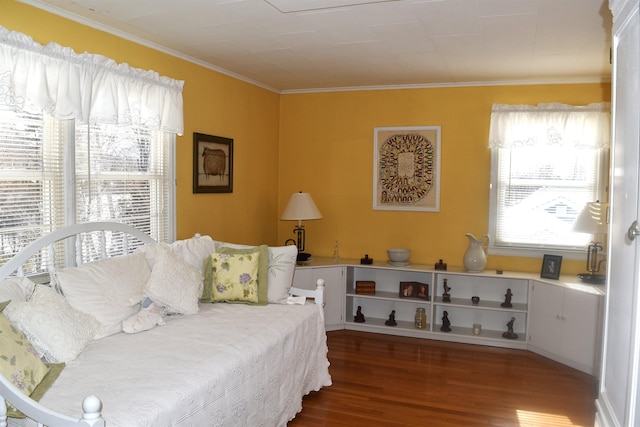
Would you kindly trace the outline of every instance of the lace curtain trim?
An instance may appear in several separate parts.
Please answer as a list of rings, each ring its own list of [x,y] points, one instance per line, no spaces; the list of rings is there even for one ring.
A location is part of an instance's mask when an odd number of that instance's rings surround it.
[[[492,108],[489,141],[489,148],[507,148],[542,146],[555,146],[592,149],[609,148],[610,144],[610,103],[595,103],[584,106],[573,106],[557,103],[548,103],[535,106],[527,105],[516,105],[494,104]]]
[[[45,46],[39,44],[27,35],[8,30],[0,25],[0,109],[33,112],[45,111],[57,119],[76,119],[83,123],[98,123],[124,125],[134,124],[181,135],[184,129],[182,91],[185,82],[162,76],[155,72],[134,68],[124,63],[119,64],[104,56],[86,53],[78,54],[70,48],[51,43]]]

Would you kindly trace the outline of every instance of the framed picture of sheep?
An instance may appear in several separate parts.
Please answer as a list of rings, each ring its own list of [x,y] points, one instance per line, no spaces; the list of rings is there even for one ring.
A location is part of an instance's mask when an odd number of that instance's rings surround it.
[[[229,138],[198,133],[194,133],[193,139],[194,149],[193,174],[193,193],[231,193],[233,190],[233,139]]]

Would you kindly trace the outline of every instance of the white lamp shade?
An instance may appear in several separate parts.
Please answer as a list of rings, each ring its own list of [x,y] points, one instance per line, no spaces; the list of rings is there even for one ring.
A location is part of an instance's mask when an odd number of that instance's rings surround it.
[[[299,193],[293,193],[288,203],[281,216],[280,220],[310,220],[322,218],[322,215],[318,209],[309,193],[297,192]]]
[[[578,232],[592,234],[606,234],[608,230],[608,203],[590,202],[585,205],[585,206],[578,216],[572,230]]]

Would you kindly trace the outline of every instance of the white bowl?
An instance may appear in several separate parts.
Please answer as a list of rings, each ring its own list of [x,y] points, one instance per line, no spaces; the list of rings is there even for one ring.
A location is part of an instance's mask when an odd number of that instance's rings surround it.
[[[403,263],[408,262],[411,253],[410,249],[398,248],[394,248],[392,249],[388,249],[387,252],[389,260],[394,263]]]

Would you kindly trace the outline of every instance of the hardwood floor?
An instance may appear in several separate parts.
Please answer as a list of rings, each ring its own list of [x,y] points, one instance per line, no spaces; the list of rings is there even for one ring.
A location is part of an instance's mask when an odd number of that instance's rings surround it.
[[[527,351],[442,342],[352,331],[335,331],[327,333],[333,385],[305,397],[302,412],[290,423],[288,427],[325,426],[367,426],[371,427],[420,426],[438,427],[471,426],[517,426],[537,427],[594,426],[597,379]]]

